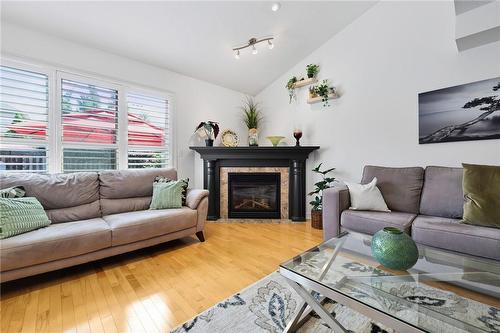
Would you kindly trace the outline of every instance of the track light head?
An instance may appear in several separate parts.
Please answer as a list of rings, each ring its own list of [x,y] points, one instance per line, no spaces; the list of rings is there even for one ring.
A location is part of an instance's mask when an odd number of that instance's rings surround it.
[[[266,41],[268,42],[268,47],[269,49],[273,49],[274,47],[274,45],[271,40]]]
[[[258,51],[255,46],[256,45],[252,45],[252,54],[256,55],[258,52]]]
[[[238,50],[236,50],[235,55],[234,54],[235,59],[240,59],[240,51]]]

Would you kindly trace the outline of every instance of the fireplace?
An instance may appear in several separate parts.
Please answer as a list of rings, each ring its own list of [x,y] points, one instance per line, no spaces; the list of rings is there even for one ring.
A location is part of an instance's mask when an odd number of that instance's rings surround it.
[[[280,173],[264,173],[230,172],[228,175],[228,218],[262,218],[279,219],[281,215],[281,197],[280,195],[281,177]]]
[[[281,219],[289,219],[293,221],[305,221],[306,217],[306,160],[311,152],[317,150],[320,146],[295,146],[261,147],[209,147],[202,146],[189,148],[198,152],[203,160],[203,180],[204,188],[209,190],[209,198],[207,220],[217,220],[221,218],[229,218],[229,188],[228,173],[234,172],[247,173],[253,172],[258,173],[262,172],[271,173],[276,172],[280,173],[281,181],[280,203],[281,207]],[[253,215],[248,212],[238,212],[246,216]],[[259,213],[268,215],[268,211]]]

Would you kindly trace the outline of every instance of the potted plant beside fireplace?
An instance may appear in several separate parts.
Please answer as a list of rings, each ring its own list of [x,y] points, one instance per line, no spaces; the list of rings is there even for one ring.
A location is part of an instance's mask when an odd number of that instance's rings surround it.
[[[321,170],[322,164],[322,163],[315,167],[312,171],[320,176],[322,179],[314,184],[315,189],[307,195],[315,197],[310,203],[312,207],[311,212],[311,224],[313,228],[318,229],[323,229],[322,220],[322,211],[323,191],[331,186],[331,184],[335,181],[335,177],[328,177],[328,174],[332,172],[336,168],[330,168],[325,170]]]

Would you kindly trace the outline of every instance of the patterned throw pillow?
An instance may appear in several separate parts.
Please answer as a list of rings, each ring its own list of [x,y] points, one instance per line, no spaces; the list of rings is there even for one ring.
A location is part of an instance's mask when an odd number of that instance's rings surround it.
[[[24,197],[25,193],[25,190],[23,186],[15,186],[17,187],[13,187],[2,189],[0,191],[0,198],[19,198]]]
[[[185,206],[186,206],[186,198],[189,180],[189,178],[186,178],[178,180],[183,183],[182,201],[182,205]],[[154,181],[154,183],[163,183],[175,181],[169,178],[162,176],[157,176]]]
[[[150,207],[151,210],[159,209],[182,208],[182,195],[184,183],[180,179],[179,181],[159,182],[153,184],[153,193],[151,202]]]
[[[0,198],[0,239],[2,239],[10,237],[48,226],[51,222],[48,218],[40,202],[35,197],[26,197],[22,198]]]

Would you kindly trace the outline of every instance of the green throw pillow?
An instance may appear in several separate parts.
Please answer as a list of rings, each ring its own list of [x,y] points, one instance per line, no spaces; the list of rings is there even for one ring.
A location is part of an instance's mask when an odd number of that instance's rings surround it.
[[[481,165],[463,164],[463,178],[464,208],[463,223],[480,226],[493,227],[500,228],[500,166],[491,166]]]
[[[153,191],[152,200],[150,205],[150,209],[157,209],[182,208],[182,195],[184,182],[180,180],[178,181],[163,182],[157,183],[153,183]]]
[[[0,239],[6,238],[31,231],[39,228],[48,226],[51,222],[48,218],[40,202],[35,197],[25,197],[23,198],[0,198]]]
[[[183,204],[181,205],[186,206],[186,198],[189,181],[189,178],[185,178],[183,179],[178,180],[182,182],[183,182],[182,203]],[[177,181],[171,179],[167,177],[161,176],[157,176],[154,181],[154,183],[159,183]]]
[[[0,191],[0,198],[19,198],[24,197],[25,193],[25,191],[24,187],[20,186],[15,186],[17,187],[13,187],[2,189]]]

